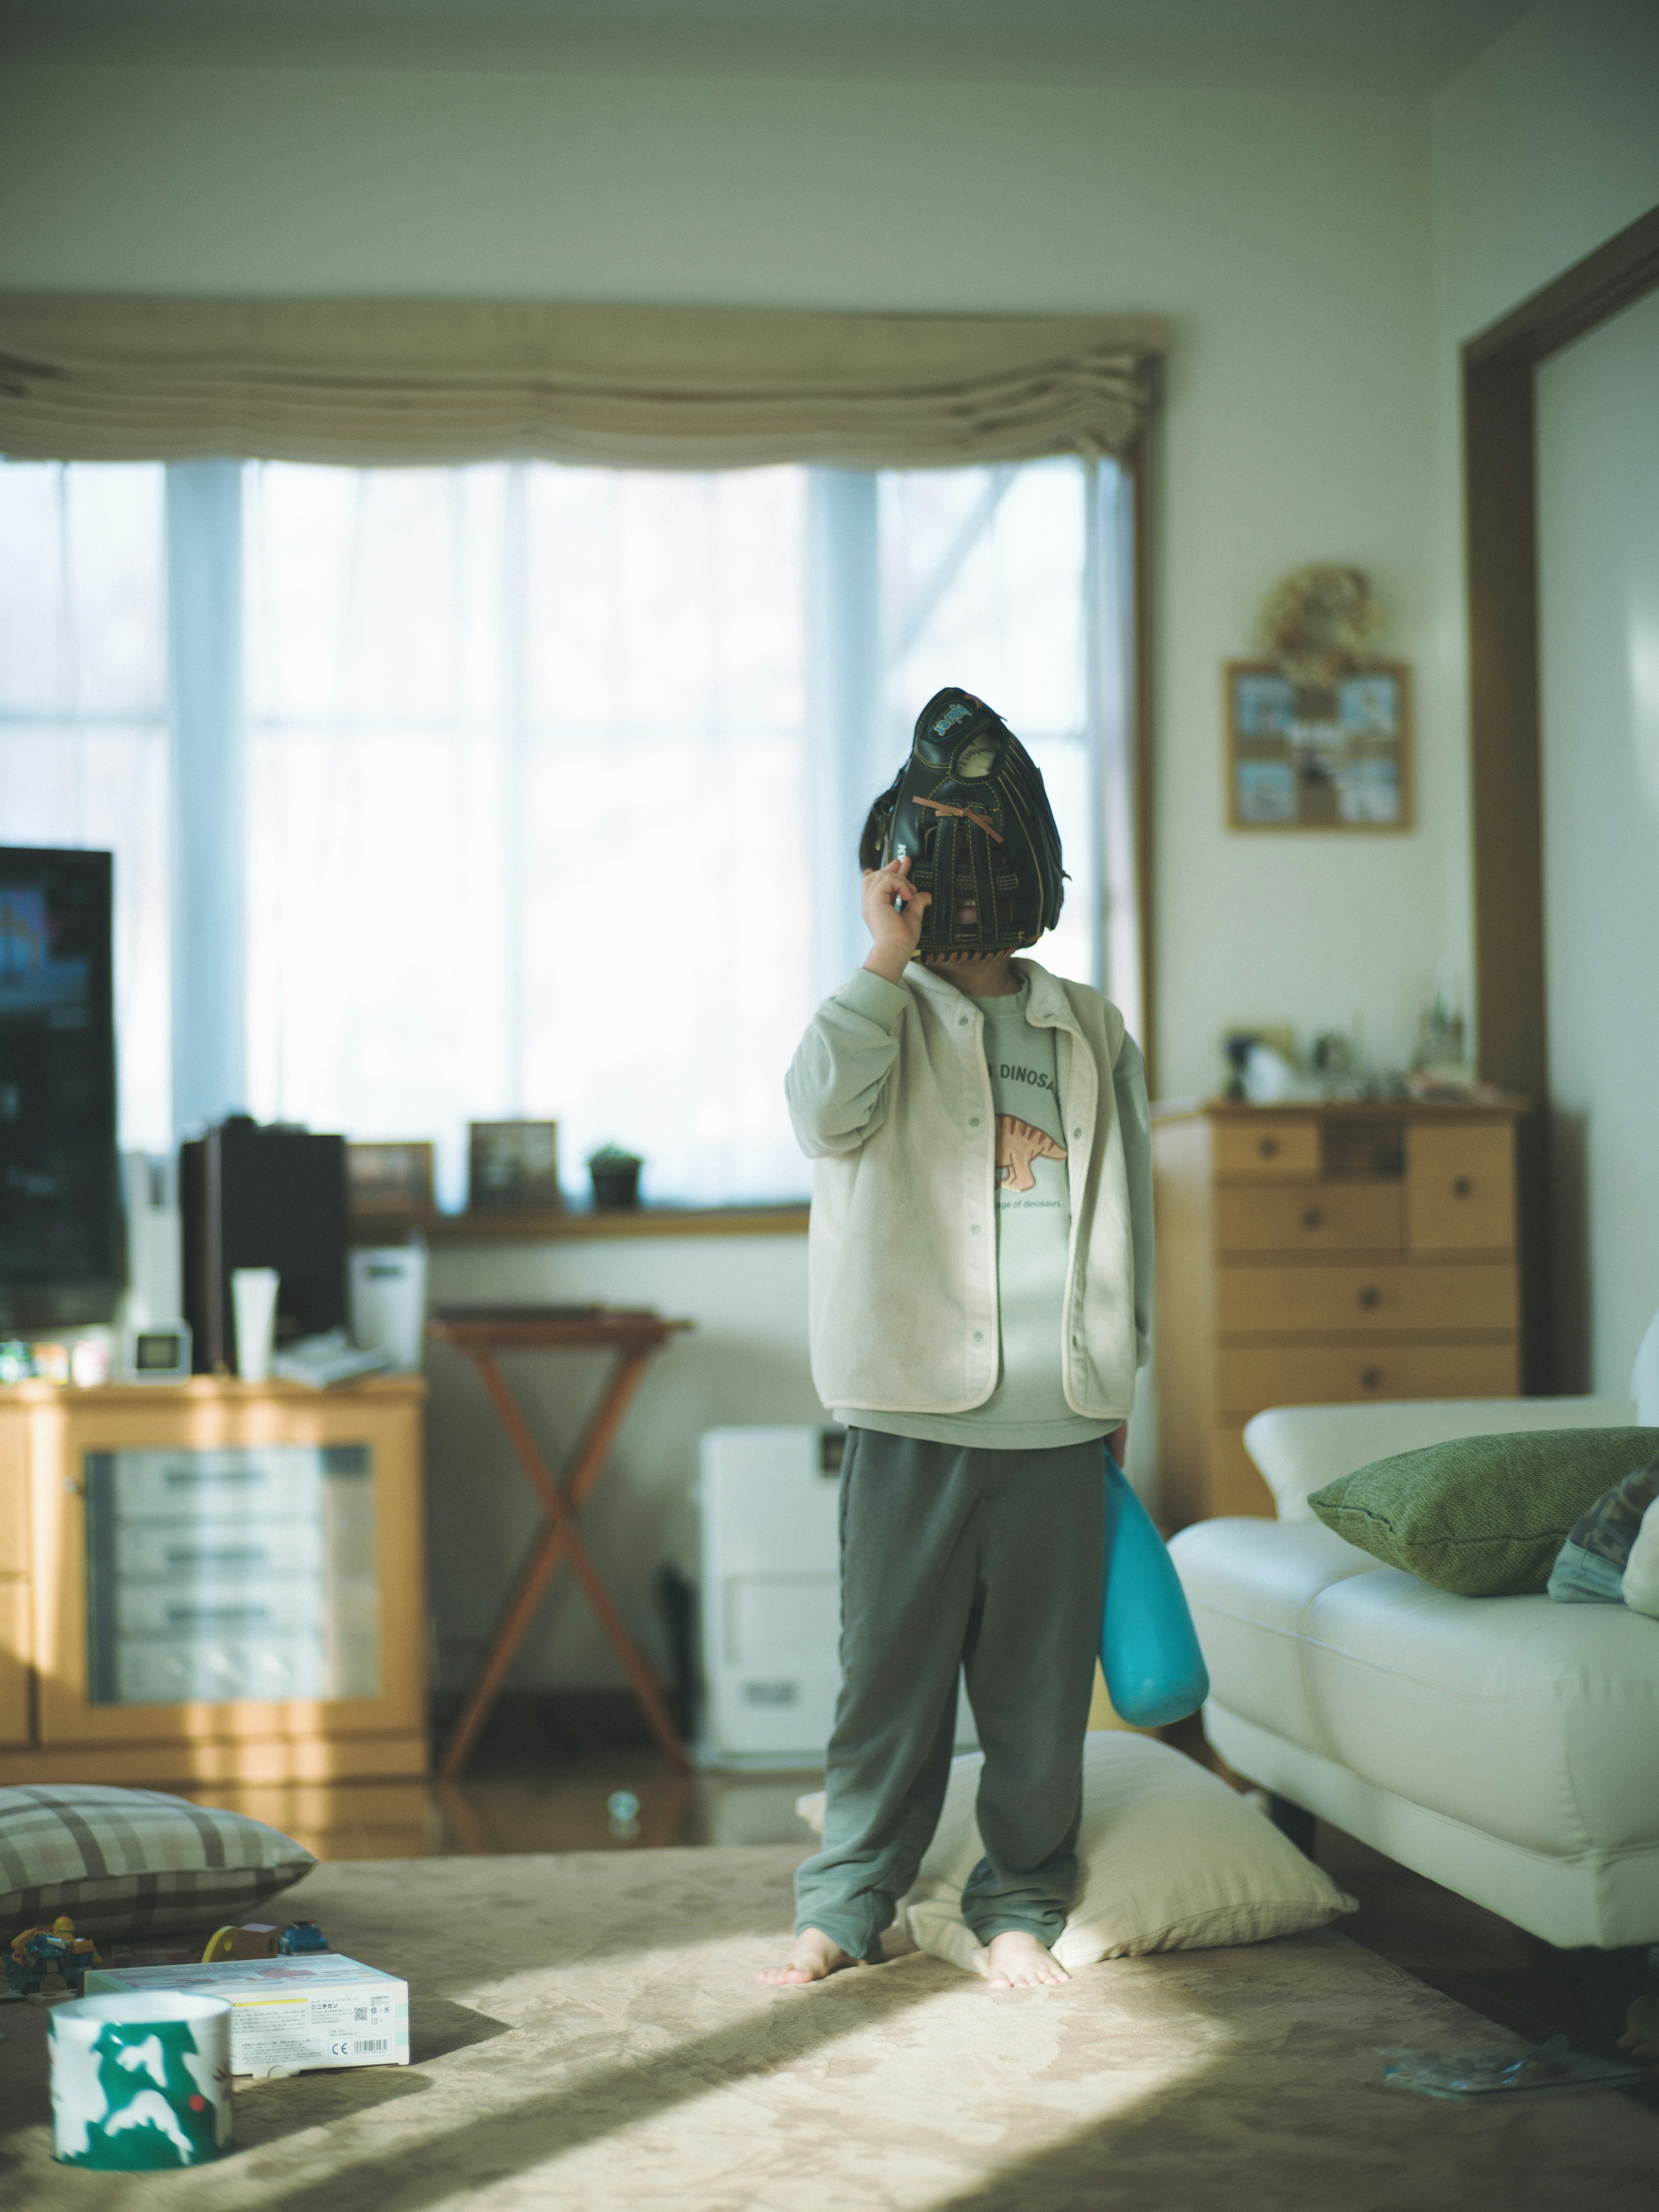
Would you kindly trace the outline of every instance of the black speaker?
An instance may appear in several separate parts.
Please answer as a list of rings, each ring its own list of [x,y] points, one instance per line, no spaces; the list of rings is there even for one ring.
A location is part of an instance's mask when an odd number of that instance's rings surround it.
[[[276,1334],[278,1346],[347,1323],[347,1176],[344,1139],[279,1125],[260,1126],[248,1116],[233,1116],[180,1148],[180,1197],[185,1316],[193,1332],[195,1370],[199,1373],[235,1372],[235,1340],[230,1275],[238,1267],[270,1267],[279,1273]]]

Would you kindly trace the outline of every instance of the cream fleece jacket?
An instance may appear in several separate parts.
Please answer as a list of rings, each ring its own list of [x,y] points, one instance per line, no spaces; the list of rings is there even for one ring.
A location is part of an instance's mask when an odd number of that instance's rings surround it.
[[[814,1384],[826,1406],[875,1411],[951,1413],[968,1412],[990,1397],[999,1373],[994,1105],[975,1001],[917,962],[897,986],[862,969],[820,1006],[796,1053],[785,1085],[797,1138],[816,1165],[809,1247],[810,1334]],[[1060,1097],[1066,1133],[1071,1224],[1062,1324],[1066,1402],[1077,1415],[1115,1424],[1132,1412],[1137,1366],[1145,1357],[1152,1289],[1152,1209],[1145,1084],[1118,1010],[1097,993],[1021,958],[1015,965],[1029,980],[1028,1021],[1054,1030]],[[1130,1053],[1132,1081],[1119,1086],[1114,1073]]]

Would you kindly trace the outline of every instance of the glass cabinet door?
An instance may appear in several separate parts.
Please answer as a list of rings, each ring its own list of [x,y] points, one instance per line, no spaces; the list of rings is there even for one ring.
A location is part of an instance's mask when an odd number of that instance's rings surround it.
[[[89,1704],[104,1705],[374,1698],[380,1693],[380,1615],[374,1455],[366,1443],[291,1443],[206,1448],[185,1446],[91,1452],[84,1455],[87,1582],[87,1692]]]
[[[419,1772],[426,1761],[426,1601],[422,1454],[422,1383],[398,1376],[329,1392],[199,1378],[187,1383],[37,1394],[29,1405],[34,1639],[32,1663],[34,1743],[45,1753],[107,1747],[109,1780],[154,1780],[167,1774]],[[351,1752],[327,1748],[347,1736],[357,1741]]]

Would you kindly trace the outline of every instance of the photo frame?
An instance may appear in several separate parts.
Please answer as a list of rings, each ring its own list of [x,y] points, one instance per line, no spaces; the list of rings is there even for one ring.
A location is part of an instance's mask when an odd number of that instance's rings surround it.
[[[1410,668],[1402,661],[1373,661],[1327,686],[1299,685],[1267,660],[1232,660],[1224,665],[1224,711],[1227,736],[1228,826],[1234,830],[1398,831],[1414,828]]]
[[[474,1212],[553,1209],[564,1204],[557,1169],[557,1121],[518,1120],[469,1123],[468,1211]]]
[[[346,1149],[349,1207],[354,1221],[391,1226],[426,1222],[435,1212],[434,1143],[428,1140],[349,1141]]]

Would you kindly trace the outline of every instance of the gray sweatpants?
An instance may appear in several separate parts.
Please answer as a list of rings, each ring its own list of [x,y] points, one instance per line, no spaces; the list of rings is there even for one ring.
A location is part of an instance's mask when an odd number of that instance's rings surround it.
[[[1030,1451],[973,1449],[852,1428],[841,1479],[842,1688],[829,1752],[823,1845],[796,1874],[797,1929],[818,1928],[854,1959],[869,1956],[915,1878],[939,1816],[953,1751],[958,1669],[962,1668],[985,1756],[976,1809],[985,1853],[963,1896],[963,1917],[982,1943],[1003,1930],[1023,1929],[1049,1943],[1061,1930],[1076,1883],[1082,1756],[1099,1634],[1103,1570],[1104,1477],[1101,1441]]]

